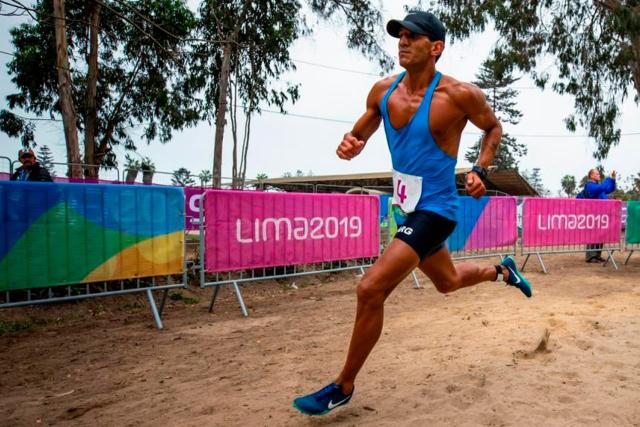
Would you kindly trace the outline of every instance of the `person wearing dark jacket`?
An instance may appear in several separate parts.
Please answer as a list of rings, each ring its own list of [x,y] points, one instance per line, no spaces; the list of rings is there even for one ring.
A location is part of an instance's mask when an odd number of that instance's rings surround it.
[[[52,182],[52,178],[46,168],[42,167],[37,161],[33,150],[19,150],[19,159],[22,164],[14,173],[9,180],[16,181],[45,182]]]
[[[601,176],[597,169],[591,169],[588,174],[588,180],[583,191],[579,194],[578,198],[593,199],[607,199],[609,194],[616,190],[616,171],[611,172],[611,177],[607,177],[600,183]],[[603,244],[599,243],[587,245],[586,258],[586,262],[591,263],[597,263],[607,261],[601,256]]]

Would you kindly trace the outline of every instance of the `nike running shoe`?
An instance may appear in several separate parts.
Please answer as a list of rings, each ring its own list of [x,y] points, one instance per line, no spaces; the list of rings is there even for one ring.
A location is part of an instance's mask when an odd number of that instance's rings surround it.
[[[507,281],[507,284],[515,287],[519,289],[526,297],[530,298],[532,295],[532,287],[528,280],[527,280],[517,268],[515,260],[511,256],[507,256],[501,263],[502,266],[508,269],[509,273]]]
[[[349,395],[343,394],[341,385],[332,383],[318,391],[295,399],[293,402],[294,407],[304,414],[309,415],[323,415],[329,412],[333,409],[339,406],[344,405],[349,402],[353,394],[353,390]]]

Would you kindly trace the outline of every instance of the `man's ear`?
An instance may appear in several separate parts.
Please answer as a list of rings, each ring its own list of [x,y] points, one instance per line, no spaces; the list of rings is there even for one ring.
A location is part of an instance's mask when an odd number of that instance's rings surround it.
[[[435,41],[433,44],[432,50],[432,54],[437,57],[439,57],[442,53],[445,47],[445,45],[444,41]]]

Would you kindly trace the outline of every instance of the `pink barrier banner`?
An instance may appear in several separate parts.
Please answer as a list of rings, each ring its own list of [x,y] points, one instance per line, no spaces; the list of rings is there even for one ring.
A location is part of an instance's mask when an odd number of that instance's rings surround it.
[[[515,244],[517,239],[517,219],[516,212],[517,201],[515,197],[484,197],[477,199],[465,196],[459,198],[460,204],[457,214],[457,225],[447,242],[448,247],[451,252],[505,247]]]
[[[604,243],[619,243],[621,236],[621,200],[601,200],[550,198],[525,198],[523,212],[523,247],[557,246],[562,245]]]
[[[376,196],[364,195],[346,195],[298,193],[280,193],[249,191],[207,190],[204,197],[206,232],[206,246],[205,269],[210,272],[230,271],[242,269],[303,264],[378,256],[379,251],[379,201]]]
[[[196,230],[199,228],[197,223],[194,223],[190,220],[194,219],[198,219],[200,214],[200,210],[202,203],[202,198],[206,190],[205,188],[199,187],[184,187],[185,196],[185,200],[186,206],[185,205],[186,222],[185,226],[186,230]]]

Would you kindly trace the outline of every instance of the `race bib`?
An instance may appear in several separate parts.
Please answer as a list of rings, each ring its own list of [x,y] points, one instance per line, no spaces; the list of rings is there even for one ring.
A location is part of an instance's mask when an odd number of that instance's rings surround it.
[[[420,199],[422,191],[422,177],[401,173],[394,170],[393,173],[393,183],[394,187],[393,204],[399,206],[406,214],[414,211]]]

